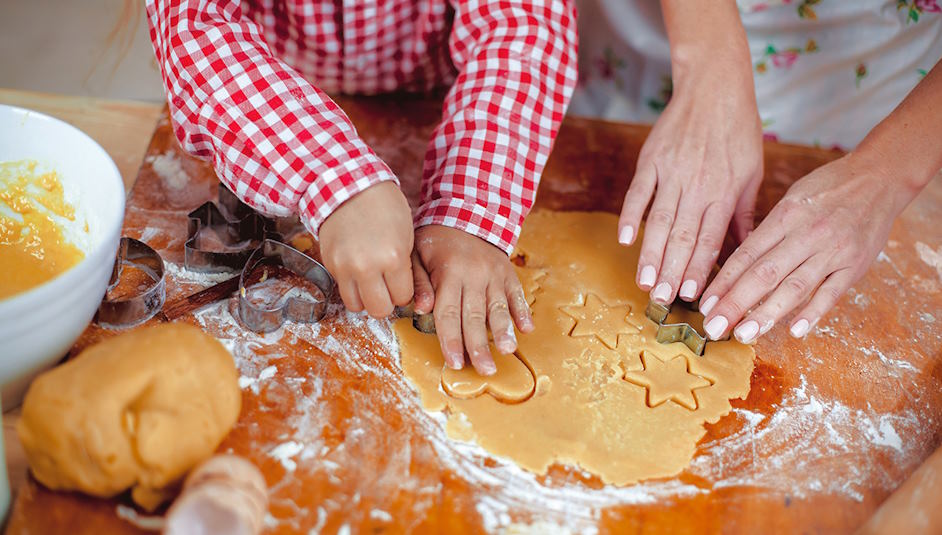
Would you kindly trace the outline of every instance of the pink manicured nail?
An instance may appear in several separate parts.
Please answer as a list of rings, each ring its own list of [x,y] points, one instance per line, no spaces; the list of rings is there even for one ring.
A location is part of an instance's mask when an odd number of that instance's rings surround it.
[[[682,298],[689,299],[693,299],[695,296],[697,288],[697,283],[693,280],[685,280],[679,290],[679,294]]]
[[[716,316],[706,324],[704,328],[710,339],[714,340],[718,340],[726,329],[728,325],[728,320],[723,316]]]
[[[709,296],[705,301],[700,304],[700,310],[704,317],[709,314],[710,310],[714,307],[718,300],[718,296]]]
[[[791,326],[790,331],[791,335],[796,338],[801,338],[805,336],[808,332],[810,328],[810,323],[805,319],[800,319]]]
[[[634,230],[632,226],[628,225],[622,228],[619,234],[619,242],[624,245],[629,245],[634,237]]]
[[[664,282],[658,284],[652,293],[652,298],[656,301],[665,304],[669,301],[672,289],[671,284]]]
[[[647,265],[642,268],[641,273],[639,279],[639,284],[643,287],[650,287],[654,285],[657,275],[655,270],[653,266]]]
[[[752,319],[737,326],[734,332],[735,337],[742,343],[747,344],[753,342],[759,331],[759,324]]]
[[[775,323],[774,321],[770,320],[767,321],[761,326],[759,332],[760,336],[765,334],[774,327]]]

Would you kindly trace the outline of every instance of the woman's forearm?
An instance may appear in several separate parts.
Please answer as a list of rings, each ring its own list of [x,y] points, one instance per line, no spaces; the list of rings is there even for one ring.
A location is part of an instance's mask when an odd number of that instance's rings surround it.
[[[941,60],[895,109],[869,133],[852,155],[871,165],[877,166],[883,176],[899,183],[900,210],[942,170],[942,62]]]
[[[733,80],[752,82],[751,60],[746,34],[741,22],[735,0],[660,0],[671,53],[672,74],[675,86],[684,86],[688,79],[701,77],[705,68],[723,77],[734,76]]]

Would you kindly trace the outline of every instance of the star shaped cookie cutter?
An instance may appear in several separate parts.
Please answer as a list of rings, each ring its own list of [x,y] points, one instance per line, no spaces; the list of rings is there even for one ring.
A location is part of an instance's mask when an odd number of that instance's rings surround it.
[[[663,305],[650,300],[644,314],[658,325],[656,333],[656,342],[664,344],[682,341],[695,355],[702,356],[708,340],[696,330],[693,326],[686,322],[672,323],[666,323],[672,305]],[[698,310],[695,303],[684,304],[693,310]]]
[[[237,271],[243,268],[249,258],[265,239],[281,239],[280,235],[275,229],[275,222],[259,214],[243,203],[224,186],[219,185],[218,203],[210,201],[203,204],[188,214],[188,233],[184,248],[184,265],[187,270],[203,272],[222,272]],[[223,250],[212,250],[208,248],[203,233],[208,230],[213,231],[223,244]]]
[[[98,324],[107,329],[121,329],[133,327],[142,324],[158,313],[163,306],[166,294],[163,260],[159,253],[142,241],[127,237],[121,237],[110,281],[97,313]],[[128,296],[111,296],[121,283],[126,267],[135,269],[149,279],[149,284]]]
[[[244,325],[252,331],[263,333],[276,330],[287,320],[303,323],[315,323],[322,319],[326,312],[327,305],[335,293],[335,283],[333,278],[323,265],[307,255],[288,245],[274,239],[265,239],[260,246],[251,253],[243,268],[239,281],[239,315]],[[300,295],[283,297],[275,305],[254,304],[247,291],[247,284],[252,273],[261,266],[272,266],[284,268],[314,284],[321,293],[320,297],[307,298]]]

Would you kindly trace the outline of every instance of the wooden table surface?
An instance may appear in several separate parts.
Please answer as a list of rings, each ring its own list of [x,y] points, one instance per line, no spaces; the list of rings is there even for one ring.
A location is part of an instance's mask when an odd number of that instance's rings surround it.
[[[708,428],[691,465],[681,476],[620,488],[605,486],[592,475],[566,467],[553,467],[547,476],[535,477],[473,448],[443,438],[440,420],[424,412],[401,373],[387,324],[334,313],[317,328],[291,326],[264,338],[243,331],[223,303],[186,318],[228,343],[245,381],[242,418],[221,448],[247,456],[265,472],[273,505],[265,525],[268,533],[398,532],[402,531],[474,533],[526,527],[534,531],[673,532],[741,532],[761,530],[840,533],[853,531],[940,443],[942,396],[942,264],[942,179],[935,179],[897,222],[885,251],[867,274],[805,341],[792,340],[779,325],[756,345],[757,360],[749,398],[733,403],[734,411]],[[158,126],[129,201],[125,233],[146,240],[162,252],[169,265],[168,299],[173,300],[209,283],[181,270],[186,212],[214,195],[216,184],[210,168],[181,154],[164,119]],[[571,118],[566,121],[544,175],[537,207],[617,212],[647,128]],[[436,100],[409,98],[339,99],[364,137],[401,177],[405,191],[415,199],[427,137],[441,113]],[[116,515],[127,499],[101,500],[48,491],[29,478],[19,488],[6,533],[137,533],[141,530]],[[766,179],[758,202],[763,215],[793,181],[839,154],[818,149],[767,143]],[[78,107],[93,115],[96,107],[115,115],[114,123],[153,131],[154,107],[92,102]],[[142,158],[144,141],[108,132],[112,156]],[[168,187],[167,178],[151,164],[158,158],[174,160],[190,184],[182,190]],[[27,95],[0,92],[0,99],[67,115],[70,108],[44,96],[31,106]],[[110,334],[92,325],[77,345],[77,349]],[[132,146],[118,148],[123,138]]]

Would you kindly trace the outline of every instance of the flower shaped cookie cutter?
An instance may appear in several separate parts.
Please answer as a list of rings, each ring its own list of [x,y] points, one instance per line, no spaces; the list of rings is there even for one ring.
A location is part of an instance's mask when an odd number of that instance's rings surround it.
[[[189,213],[188,232],[187,239],[184,245],[184,265],[187,270],[203,272],[227,272],[240,270],[252,254],[265,239],[281,239],[274,221],[259,214],[243,203],[225,187],[219,185],[218,203],[209,201]],[[218,242],[215,248],[210,246],[208,233],[212,233]]]

